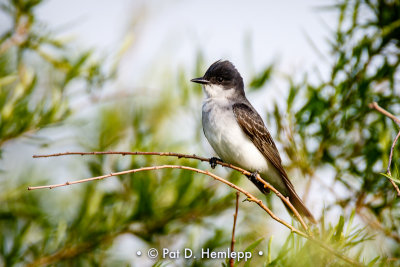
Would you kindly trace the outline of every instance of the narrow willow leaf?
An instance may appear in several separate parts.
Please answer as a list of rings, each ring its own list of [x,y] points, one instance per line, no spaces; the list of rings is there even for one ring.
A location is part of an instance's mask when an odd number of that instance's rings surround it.
[[[391,180],[392,180],[397,183],[400,184],[400,179],[396,178],[393,177],[385,173],[380,173],[380,175],[382,175]]]

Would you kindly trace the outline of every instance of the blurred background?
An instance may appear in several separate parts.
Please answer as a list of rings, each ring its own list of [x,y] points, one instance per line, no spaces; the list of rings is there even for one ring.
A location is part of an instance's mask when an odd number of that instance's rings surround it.
[[[254,252],[251,261],[234,262],[238,266],[329,266],[363,265],[400,266],[400,202],[395,189],[386,176],[390,150],[399,128],[388,118],[367,106],[373,101],[394,114],[399,115],[400,1],[246,1],[75,1],[0,0],[0,266],[92,266],[228,266],[228,259],[150,259],[145,255],[149,248],[179,250],[190,247],[197,256],[203,247],[215,251],[226,251],[230,246],[236,195],[232,189],[205,176],[182,170],[161,170],[109,178],[105,180],[48,190],[27,191],[27,187],[76,180],[129,169],[166,164],[185,165],[210,171],[210,165],[192,160],[146,156],[69,156],[34,160],[31,155],[73,151],[169,151],[210,157],[215,155],[204,137],[201,126],[201,106],[203,95],[200,86],[189,82],[191,78],[202,76],[209,65],[220,59],[231,60],[243,76],[248,97],[265,121],[276,142],[284,163],[297,190],[320,223],[311,228],[316,239],[353,262],[347,262],[313,242],[307,241],[273,220],[254,203],[239,201],[235,250]],[[246,177],[218,166],[213,172],[244,188],[263,200],[278,216],[300,228],[274,194],[264,197]],[[399,153],[396,146],[390,167],[392,180],[398,183]]]

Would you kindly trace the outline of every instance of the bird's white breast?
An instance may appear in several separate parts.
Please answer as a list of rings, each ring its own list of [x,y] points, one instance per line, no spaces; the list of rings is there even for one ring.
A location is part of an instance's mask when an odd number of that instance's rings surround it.
[[[208,98],[203,102],[202,113],[202,122],[205,135],[210,144],[221,159],[226,162],[236,165],[251,171],[258,171],[261,173],[266,173],[274,169],[270,164],[247,136],[240,127],[233,113],[232,106],[227,99],[221,98]]]

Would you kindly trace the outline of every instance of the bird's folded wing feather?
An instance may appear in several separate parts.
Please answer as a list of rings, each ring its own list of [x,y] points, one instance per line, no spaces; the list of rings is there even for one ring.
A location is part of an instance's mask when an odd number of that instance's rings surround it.
[[[258,113],[250,106],[243,103],[238,103],[233,105],[233,111],[238,122],[241,128],[266,159],[269,160],[279,173],[282,180],[289,191],[287,195],[294,206],[300,213],[308,218],[311,222],[316,223],[316,221],[310,211],[309,211],[295,191],[293,184],[290,181],[281,163],[281,159],[279,153],[271,136]]]
[[[237,103],[233,105],[233,111],[237,121],[241,128],[266,159],[269,160],[276,169],[280,174],[284,182],[290,191],[295,190],[287,175],[281,163],[281,159],[279,153],[273,140],[269,132],[265,126],[262,119],[256,111],[255,111],[249,106],[243,103]]]

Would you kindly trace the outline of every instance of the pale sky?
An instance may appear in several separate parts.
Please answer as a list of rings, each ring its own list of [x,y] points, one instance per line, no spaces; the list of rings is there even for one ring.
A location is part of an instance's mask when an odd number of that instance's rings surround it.
[[[106,54],[120,47],[121,42],[129,31],[129,25],[139,14],[142,18],[139,31],[135,31],[134,48],[126,54],[122,63],[120,82],[128,85],[132,83],[143,85],[142,74],[147,73],[156,65],[159,69],[166,68],[173,69],[180,66],[192,67],[197,51],[202,50],[208,64],[222,58],[231,60],[238,68],[245,80],[247,75],[255,71],[259,71],[274,60],[279,62],[279,70],[290,74],[310,71],[312,66],[321,65],[321,58],[307,40],[307,34],[324,54],[328,52],[326,39],[329,35],[329,28],[333,30],[335,23],[335,12],[317,10],[322,4],[330,2],[312,0],[300,1],[238,1],[201,1],[197,0],[189,1],[178,0],[172,1],[130,1],[126,0],[106,1],[91,0],[81,1],[77,0],[59,1],[44,1],[38,10],[38,15],[54,29],[67,28],[63,35],[74,36],[83,47],[94,47]],[[250,39],[251,54],[247,53],[245,48]]]

